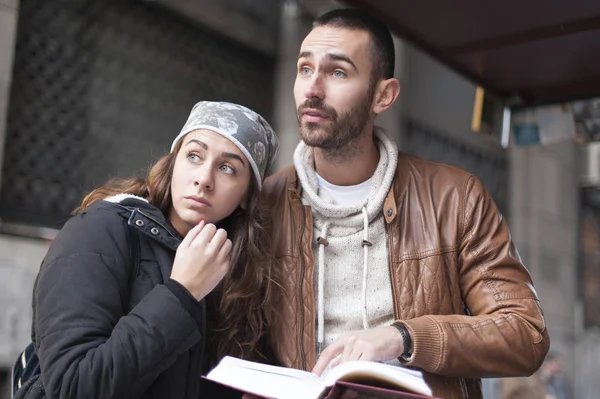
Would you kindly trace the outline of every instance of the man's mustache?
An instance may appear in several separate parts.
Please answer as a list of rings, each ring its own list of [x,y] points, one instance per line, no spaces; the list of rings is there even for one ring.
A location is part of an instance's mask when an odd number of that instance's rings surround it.
[[[326,105],[320,100],[311,100],[306,101],[298,107],[298,117],[300,118],[303,113],[306,109],[313,109],[318,111],[324,114],[332,120],[337,120],[337,112],[333,108]]]

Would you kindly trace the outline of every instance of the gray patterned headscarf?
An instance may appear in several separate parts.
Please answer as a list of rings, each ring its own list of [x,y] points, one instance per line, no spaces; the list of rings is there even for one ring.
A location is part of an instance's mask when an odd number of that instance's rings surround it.
[[[196,104],[192,109],[189,117],[178,136],[174,140],[171,148],[171,152],[175,149],[176,145],[186,134],[199,129],[207,129],[223,136],[228,139],[240,149],[251,165],[260,191],[262,187],[262,182],[268,169],[272,164],[279,148],[276,134],[266,120],[255,112],[241,105],[224,102],[213,102],[203,101]]]

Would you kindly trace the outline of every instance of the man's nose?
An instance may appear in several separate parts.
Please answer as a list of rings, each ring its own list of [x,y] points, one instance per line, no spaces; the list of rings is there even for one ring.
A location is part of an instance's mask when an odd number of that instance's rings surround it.
[[[323,100],[324,98],[324,83],[322,78],[318,73],[314,73],[308,81],[306,89],[304,94],[307,99],[316,98]]]

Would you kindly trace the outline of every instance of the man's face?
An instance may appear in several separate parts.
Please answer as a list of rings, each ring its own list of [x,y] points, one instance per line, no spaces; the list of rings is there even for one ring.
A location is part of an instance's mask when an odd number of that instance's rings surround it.
[[[551,374],[556,375],[557,375],[561,374],[562,368],[562,364],[560,359],[559,358],[555,358],[557,359],[552,360],[549,366],[551,367],[549,367]]]
[[[372,72],[369,32],[324,26],[313,29],[304,40],[299,53],[294,91],[302,140],[309,146],[332,150],[343,148],[363,133],[371,117],[375,84],[370,77]]]

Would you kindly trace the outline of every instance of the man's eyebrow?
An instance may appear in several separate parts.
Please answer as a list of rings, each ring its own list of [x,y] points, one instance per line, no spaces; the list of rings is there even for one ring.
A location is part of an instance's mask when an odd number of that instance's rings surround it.
[[[299,53],[298,58],[298,59],[305,58],[311,58],[313,57],[313,53],[309,51],[303,51]]]
[[[327,53],[326,56],[327,59],[335,61],[340,61],[345,62],[349,64],[356,70],[357,70],[357,68],[353,61],[347,56],[344,54],[331,53]]]
[[[333,53],[327,53],[325,57],[328,61],[341,61],[347,63],[353,67],[353,69],[357,70],[357,68],[353,61],[346,55],[345,54]],[[299,53],[298,59],[305,58],[313,58],[313,53],[309,51],[303,51]]]
[[[208,145],[201,141],[196,139],[191,139],[185,144],[188,145],[192,143],[195,143],[199,145],[206,150],[208,150]]]

